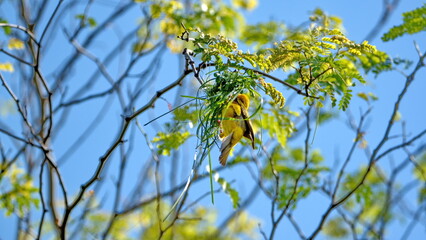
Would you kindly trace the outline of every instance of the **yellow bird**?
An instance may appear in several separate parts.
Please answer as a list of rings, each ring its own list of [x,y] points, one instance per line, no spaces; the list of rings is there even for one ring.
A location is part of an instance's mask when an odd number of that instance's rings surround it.
[[[222,138],[221,153],[219,160],[220,164],[225,166],[231,149],[244,137],[250,140],[252,148],[254,148],[254,135],[253,128],[249,119],[248,110],[250,103],[248,96],[244,94],[239,94],[231,104],[224,112],[223,115],[224,119],[221,124],[222,131],[219,138]]]

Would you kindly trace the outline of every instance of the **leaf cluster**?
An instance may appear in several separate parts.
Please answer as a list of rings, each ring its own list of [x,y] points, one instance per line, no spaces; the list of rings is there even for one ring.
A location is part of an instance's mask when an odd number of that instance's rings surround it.
[[[193,42],[195,54],[200,56],[201,61],[214,64],[216,72],[229,71],[229,67],[237,70],[246,69],[248,64],[266,73],[281,70],[289,73],[285,83],[300,87],[306,96],[305,103],[311,105],[317,100],[324,101],[326,96],[330,97],[333,106],[338,105],[340,110],[345,110],[348,106],[352,97],[351,89],[355,84],[354,80],[365,83],[362,73],[371,71],[377,74],[382,71],[391,69],[391,65],[387,55],[365,41],[359,44],[349,40],[339,29],[329,29],[319,26],[305,31],[303,40],[285,40],[275,43],[274,47],[261,50],[255,53],[245,52],[239,49],[237,43],[220,35],[214,36],[199,31]],[[257,71],[255,75],[248,75],[252,83],[262,72]],[[266,84],[260,84],[266,93],[272,93],[265,88]],[[229,82],[229,88],[238,87]],[[342,95],[339,100],[337,95]],[[320,102],[319,107],[324,106]],[[281,106],[283,101],[279,101]]]
[[[164,216],[169,206],[164,202],[160,202],[160,212],[157,211],[157,203],[152,203],[145,206],[139,211],[123,217],[118,217],[110,232],[112,239],[133,239],[137,236],[141,239],[159,239],[161,231],[159,225],[165,226],[169,225],[171,220],[163,221],[161,216]],[[183,213],[179,216],[179,220],[174,223],[172,230],[167,231],[162,235],[161,239],[211,239],[219,230],[215,224],[217,216],[216,212],[210,208],[200,206],[196,206],[191,210]],[[221,239],[225,239],[229,240],[238,239],[237,236],[253,236],[256,232],[256,220],[250,217],[244,211],[240,215],[231,221],[228,228],[221,233]],[[96,212],[89,215],[89,221],[82,227],[83,237],[99,237],[103,226],[107,225],[110,215],[103,212]],[[161,215],[159,219],[158,214]]]
[[[254,53],[241,50],[236,42],[220,34],[216,35],[204,32],[200,29],[185,28],[182,39],[192,43],[191,54],[202,62],[198,66],[208,65],[212,67],[205,77],[199,77],[200,91],[203,95],[198,97],[199,103],[199,126],[197,130],[197,135],[201,142],[205,143],[204,148],[208,148],[213,143],[212,139],[216,139],[219,128],[222,112],[238,94],[244,93],[249,94],[252,99],[260,98],[259,90],[270,96],[278,107],[283,107],[285,103],[285,96],[271,84],[265,81],[270,72],[283,71],[287,76],[283,83],[293,86],[293,89],[300,89],[297,93],[304,95],[306,105],[316,104],[317,107],[324,107],[323,102],[329,97],[332,106],[338,106],[339,109],[344,110],[348,107],[352,98],[352,88],[356,85],[355,81],[365,83],[362,73],[372,71],[378,73],[390,67],[387,55],[365,41],[361,43],[357,43],[349,39],[338,29],[341,23],[338,18],[329,17],[317,8],[311,18],[312,25],[308,28],[300,30],[297,38],[291,38],[275,43],[274,47],[261,49]],[[294,131],[291,121],[287,118],[280,121],[274,121],[276,117],[283,118],[276,114],[269,115],[262,113],[262,118],[269,122],[281,122],[285,127],[274,124],[263,124],[268,130],[269,134],[279,136],[279,141],[284,147],[287,137]],[[275,29],[279,26],[271,26]],[[326,27],[334,27],[332,30]]]
[[[286,81],[294,85],[299,85],[305,92],[307,96],[314,96],[323,101],[325,96],[329,96],[333,106],[339,105],[339,109],[344,110],[347,108],[352,97],[351,88],[355,86],[354,79],[361,83],[365,83],[361,70],[368,71],[381,64],[387,59],[386,55],[377,53],[378,52],[375,47],[365,42],[358,44],[345,37],[341,31],[336,29],[331,30],[319,27],[311,30],[306,39],[302,41],[292,41],[286,40],[276,43],[275,48],[270,48],[268,56],[270,61],[274,63],[268,70],[271,71],[278,69],[286,70],[293,69]],[[314,104],[315,98],[309,97],[305,97],[305,104]],[[337,99],[337,94],[342,96],[340,100]],[[320,104],[317,106],[321,107],[324,105]]]
[[[242,1],[235,3],[235,7],[221,1],[211,1],[209,0],[192,3],[190,8],[186,7],[181,1],[174,0],[170,1],[161,0],[159,1],[147,1],[141,5],[147,7],[155,25],[154,32],[148,32],[146,26],[142,24],[139,33],[140,41],[134,44],[134,51],[138,52],[154,45],[154,43],[146,43],[145,40],[148,34],[152,34],[157,39],[161,36],[166,37],[166,43],[170,50],[176,53],[181,52],[187,44],[175,38],[180,34],[182,30],[181,26],[184,25],[189,29],[198,28],[202,31],[214,34],[223,34],[229,36],[234,36],[244,25],[244,19],[240,11],[238,11],[238,7],[253,7],[253,3],[246,4]]]
[[[383,219],[386,223],[396,218],[394,218],[393,214],[398,214],[385,210],[388,199],[386,176],[382,169],[375,165],[370,175],[368,175],[364,182],[357,190],[352,197],[345,201],[342,207],[342,211],[356,215],[360,224],[368,225],[372,225],[380,219]],[[350,230],[347,225],[341,224],[345,220],[340,216],[336,216],[327,221],[324,228],[324,233],[331,237],[336,237],[340,238],[347,237],[350,232]],[[347,173],[338,192],[338,196],[344,195],[348,191],[354,188],[359,182],[359,180],[366,170],[365,166],[357,171],[351,173]],[[369,233],[363,233],[375,238],[378,237],[372,228]],[[355,226],[355,231],[362,233],[361,229],[366,230],[359,225]]]
[[[179,147],[192,135],[188,132],[183,132],[177,131],[179,132],[158,132],[156,136],[157,137],[154,137],[152,141],[153,143],[157,143],[158,152],[159,154],[169,156],[171,152],[171,150],[180,148]]]
[[[216,173],[215,178],[216,182],[222,187],[222,189],[230,198],[234,209],[237,209],[239,206],[240,199],[239,192],[231,186],[232,185],[223,178],[219,177],[218,173],[217,175]]]
[[[165,131],[161,131],[156,134],[156,137],[153,138],[152,142],[156,144],[157,152],[162,155],[169,156],[171,153],[171,151],[177,149],[189,139],[192,135],[190,132],[190,128],[192,128],[197,119],[197,111],[192,104],[181,107],[177,108],[173,110],[173,123],[165,123]]]
[[[324,158],[318,150],[313,151],[306,157],[303,148],[293,147],[295,148],[289,147],[284,148],[278,144],[273,150],[269,158],[269,162],[264,163],[266,167],[262,170],[262,175],[271,182],[271,189],[276,185],[277,178],[279,187],[277,201],[279,208],[291,207],[292,209],[296,208],[298,202],[307,197],[314,191],[320,189],[322,182],[322,174],[327,173],[330,169],[322,165]],[[307,163],[309,167],[305,164]]]
[[[275,103],[268,102],[263,105],[263,111],[258,114],[260,115],[252,120],[254,129],[261,129],[261,133],[263,138],[264,138],[263,134],[267,134],[272,139],[276,139],[281,146],[284,147],[287,145],[287,140],[297,130],[295,126],[295,121],[298,117],[300,113],[291,111],[286,108],[280,109],[274,107]]]
[[[33,206],[38,207],[40,202],[40,200],[37,195],[39,189],[35,187],[31,178],[29,175],[27,175],[23,169],[19,168],[15,165],[10,166],[7,171],[2,171],[4,170],[2,165],[0,165],[2,170],[0,174],[0,209],[6,209],[6,215],[8,216],[15,212],[19,216],[23,216],[25,212]]]
[[[403,23],[397,26],[392,27],[391,29],[382,36],[382,40],[386,42],[386,41],[390,41],[402,36],[406,34],[410,34],[411,35],[426,30],[426,4],[422,4],[424,5],[411,11],[406,12],[402,14],[403,16]]]

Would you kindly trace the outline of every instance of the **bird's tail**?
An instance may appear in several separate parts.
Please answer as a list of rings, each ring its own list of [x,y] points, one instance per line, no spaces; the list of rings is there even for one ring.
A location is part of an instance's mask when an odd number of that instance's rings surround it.
[[[233,146],[232,145],[233,132],[223,139],[221,147],[221,154],[219,157],[219,161],[221,165],[225,166],[230,152]]]

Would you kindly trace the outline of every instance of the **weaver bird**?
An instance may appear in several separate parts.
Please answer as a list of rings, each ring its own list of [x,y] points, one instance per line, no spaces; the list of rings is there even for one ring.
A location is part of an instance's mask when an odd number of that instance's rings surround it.
[[[244,137],[250,140],[252,148],[254,149],[254,135],[253,128],[249,119],[248,110],[250,103],[248,96],[244,94],[239,94],[226,110],[223,113],[223,117],[224,119],[221,123],[222,131],[219,138],[222,138],[221,153],[219,160],[220,164],[225,166],[231,149]]]

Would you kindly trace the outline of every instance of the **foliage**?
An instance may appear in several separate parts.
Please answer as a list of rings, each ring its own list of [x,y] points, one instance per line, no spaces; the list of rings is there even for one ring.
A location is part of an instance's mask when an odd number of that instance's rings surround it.
[[[272,19],[253,23],[246,18],[260,2],[256,0],[215,1],[211,0],[139,0],[105,3],[97,1],[84,1],[80,4],[42,0],[29,3],[25,1],[0,1],[1,6],[14,6],[0,20],[4,38],[0,43],[0,76],[2,84],[0,113],[8,116],[0,121],[0,207],[9,219],[17,217],[17,237],[72,239],[250,239],[262,236],[266,239],[276,239],[289,232],[282,222],[290,222],[301,239],[330,238],[385,239],[388,229],[400,219],[406,228],[407,236],[416,225],[423,226],[426,192],[426,159],[424,143],[426,130],[414,130],[403,108],[412,83],[424,69],[424,56],[419,49],[418,59],[404,59],[389,55],[365,41],[357,42],[349,38],[344,29],[342,19],[319,8],[312,10],[306,20],[294,26]],[[227,166],[215,165],[223,110],[242,92],[250,97],[249,117],[255,131],[255,150],[244,141],[235,148]],[[403,23],[389,30],[382,39],[386,41],[425,30],[425,5],[403,14]],[[395,89],[392,81],[371,82],[370,78],[386,77],[401,72],[400,92],[391,103],[376,92],[376,84],[391,94]],[[369,113],[381,108],[383,103],[391,113],[388,119],[370,117]],[[343,121],[354,134],[348,137],[345,132],[332,135],[322,129],[340,128]],[[208,196],[218,192],[231,200],[211,206]],[[262,211],[268,216],[260,221],[246,212],[254,209]],[[142,134],[136,131],[132,122],[142,118],[150,120],[143,128],[136,122]],[[163,115],[152,117],[159,109],[161,99],[169,104]],[[314,200],[315,217],[302,206]],[[306,218],[312,218],[316,225],[313,229],[306,226]],[[121,122],[96,131],[103,123]],[[207,172],[203,170],[205,157],[209,158]],[[178,71],[172,67],[171,61],[178,63]],[[371,122],[380,126],[372,130],[369,126]],[[353,109],[353,95],[359,100]],[[330,145],[337,138],[339,146]],[[136,13],[139,19],[128,19]],[[173,95],[179,105],[170,100]],[[347,121],[341,112],[346,111]],[[356,119],[359,108],[360,120]]]
[[[10,35],[12,30],[11,29],[9,26],[4,26],[6,27],[2,27],[3,31],[6,35]],[[0,23],[8,23],[8,21],[0,17]]]
[[[335,238],[343,238],[348,236],[349,232],[349,231],[344,225],[344,220],[341,218],[335,218],[330,220],[329,220],[324,227],[324,233],[328,236]]]
[[[288,84],[299,85],[304,92],[306,104],[313,104],[316,99],[324,100],[325,96],[329,96],[334,107],[337,103],[340,109],[345,110],[348,106],[352,96],[351,87],[355,86],[354,79],[362,83],[366,83],[359,70],[379,72],[386,68],[382,66],[387,60],[386,54],[377,51],[375,47],[365,42],[357,44],[345,37],[339,29],[330,30],[320,26],[310,29],[302,38],[304,40],[285,40],[275,44],[274,48],[265,49],[258,53],[241,52],[236,43],[220,35],[215,37],[201,32],[194,40],[194,54],[201,54],[200,59],[205,63],[213,62],[215,70],[223,75],[222,79],[226,79],[226,83],[218,81],[216,73],[214,92],[218,95],[229,96],[230,92],[234,91],[233,95],[240,92],[244,89],[253,92],[256,85],[256,79],[260,78],[261,72],[248,69],[245,65],[249,64],[267,73],[273,71],[281,69],[285,71],[289,69],[293,69],[287,80]],[[211,102],[223,102],[224,99],[215,99]],[[337,100],[336,95],[342,95],[341,100]],[[208,95],[214,96],[209,88]],[[266,83],[262,80],[261,85],[265,87]],[[230,68],[236,69],[232,73]],[[266,89],[265,93],[272,93]],[[246,85],[240,85],[243,81]]]
[[[156,136],[151,141],[156,144],[158,154],[169,156],[172,153],[170,152],[177,149],[188,140],[191,136],[189,130],[193,127],[196,122],[197,118],[197,111],[194,107],[194,105],[186,105],[173,110],[173,119],[174,123],[165,123],[166,132],[158,132]]]
[[[230,198],[234,209],[236,209],[239,207],[240,201],[240,197],[238,191],[233,188],[230,183],[229,183],[224,179],[220,177],[219,178],[219,174],[215,174],[215,181],[221,186],[223,190]]]
[[[247,45],[254,45],[254,49],[259,49],[264,46],[272,43],[277,39],[281,32],[285,31],[285,26],[275,21],[271,21],[263,23],[259,23],[252,25],[246,25],[244,29],[241,34],[240,41]]]
[[[258,3],[258,0],[232,0],[232,4],[236,6],[237,7],[247,10],[252,10],[257,7]]]
[[[218,215],[215,211],[205,207],[199,206],[195,206],[190,212],[182,213],[179,220],[173,225],[173,230],[165,233],[161,239],[210,239],[220,231],[221,236],[220,239],[225,239],[230,240],[245,236],[253,237],[255,235],[256,223],[247,213],[243,212],[231,222],[227,229],[218,229],[214,224]],[[111,237],[118,240],[131,239],[159,239],[159,225],[166,226],[171,223],[168,221],[163,222],[157,218],[157,203],[152,203],[142,208],[140,211],[122,217],[118,217],[116,223],[111,231]],[[109,218],[109,214],[100,212],[92,214],[88,217],[90,221],[86,224],[82,230],[84,233],[84,239],[100,236],[102,228],[100,227],[107,223]],[[161,202],[162,215],[166,214],[167,204]]]
[[[82,27],[86,26],[84,25],[88,25],[92,28],[96,27],[97,25],[97,24],[96,20],[92,17],[87,17],[87,16],[83,14],[79,14],[75,16],[77,17],[76,18],[81,20]]]
[[[11,38],[9,41],[8,45],[8,49],[23,49],[24,47],[24,43],[20,40],[16,38]]]
[[[26,212],[34,206],[38,207],[40,203],[40,200],[37,195],[38,189],[34,185],[32,180],[30,176],[25,173],[24,169],[19,168],[15,165],[10,166],[0,165],[1,169],[0,176],[0,209],[4,209],[7,216],[8,216],[14,213],[21,217],[25,215]]]
[[[402,14],[403,18],[403,24],[393,27],[381,37],[383,41],[390,41],[402,36],[406,34],[410,34],[411,35],[426,30],[426,20],[425,22],[426,14],[426,3],[422,6],[413,10]]]
[[[157,143],[158,153],[160,154],[169,156],[172,149],[177,149],[190,137],[190,133],[188,132],[172,132],[168,133],[162,132],[158,132],[156,137],[152,140],[153,143]]]
[[[419,157],[418,165],[417,167],[413,169],[414,173],[414,174],[418,179],[426,182],[426,153],[425,153]]]
[[[182,41],[178,41],[176,38],[182,31],[181,25],[183,25],[189,28],[198,28],[202,31],[213,34],[217,34],[221,33],[230,36],[235,35],[244,24],[244,19],[239,11],[234,7],[228,5],[221,1],[213,1],[207,0],[194,3],[189,11],[184,9],[184,5],[179,1],[174,0],[170,1],[160,0],[162,1],[148,1],[143,4],[148,4],[155,26],[153,29],[158,29],[161,31],[152,32],[148,31],[143,24],[139,32],[140,41],[134,45],[134,50],[138,52],[155,45],[153,42],[146,42],[145,39],[152,33],[157,39],[159,35],[167,35],[167,45],[171,51],[177,53],[182,52],[185,45]],[[252,7],[255,1],[239,1],[235,6],[248,8]]]
[[[325,226],[325,231],[324,233],[331,237],[340,238],[348,237],[350,233],[350,224],[344,221],[342,217],[348,214],[356,214],[359,224],[368,225],[372,225],[380,219],[387,222],[397,218],[390,212],[385,212],[390,200],[389,198],[385,174],[383,170],[376,166],[372,171],[372,173],[366,179],[364,184],[357,190],[353,196],[344,203],[340,211],[340,216],[336,216],[330,219]],[[358,171],[353,172],[346,175],[338,194],[345,194],[352,189],[358,184],[358,180],[367,168],[363,168]],[[368,235],[372,238],[378,238],[378,232],[374,229],[367,229],[359,227],[357,223],[355,230],[361,234]],[[399,213],[395,213],[396,216]]]
[[[293,132],[297,131],[294,122],[299,116],[299,112],[293,112],[286,108],[280,109],[274,108],[275,103],[268,102],[262,106],[264,110],[260,114],[260,115],[253,119],[253,124],[256,131],[261,130],[263,135],[267,133],[270,138],[276,139],[281,146],[285,147],[287,142],[287,138],[292,136]]]
[[[12,63],[8,62],[4,62],[6,63],[0,63],[0,71],[13,72],[14,72],[14,68]]]
[[[417,197],[417,201],[420,203],[421,203],[426,201],[426,184],[423,184],[426,183],[426,153],[422,153],[424,154],[419,157],[418,165],[413,169],[414,173],[414,175],[422,184],[423,182],[422,186],[418,189]]]
[[[303,199],[308,197],[312,192],[319,189],[321,184],[321,176],[330,170],[322,164],[324,159],[319,151],[312,151],[309,156],[305,158],[303,149],[299,148],[288,148],[284,150],[278,144],[274,149],[268,160],[262,173],[265,178],[270,180],[270,185],[274,183],[276,178],[278,178],[279,191],[277,201],[279,208],[284,209],[292,208],[293,209],[297,208],[297,203]]]
[[[261,90],[272,98],[279,107],[284,107],[285,97],[271,83],[267,83],[263,77],[268,77],[270,72],[281,70],[285,72],[290,71],[286,80],[281,83],[300,87],[297,93],[305,95],[305,105],[316,104],[317,107],[322,107],[327,95],[331,100],[332,106],[338,105],[339,109],[344,110],[348,107],[352,96],[352,89],[356,84],[352,81],[356,80],[361,83],[366,83],[360,72],[362,70],[367,73],[371,71],[378,73],[389,68],[387,55],[366,42],[358,44],[350,40],[337,28],[330,29],[326,27],[340,27],[340,20],[335,17],[328,17],[321,10],[317,9],[311,18],[313,24],[310,28],[300,32],[297,37],[275,43],[275,47],[261,49],[256,53],[244,52],[238,49],[238,44],[220,34],[216,36],[204,33],[201,29],[186,28],[179,38],[183,40],[192,42],[193,47],[187,52],[187,60],[193,55],[201,60],[200,66],[209,64],[213,69],[207,74],[208,79],[197,78],[201,84],[200,90],[205,96],[198,98],[206,102],[201,105],[199,119],[201,123],[197,131],[197,135],[206,148],[210,147],[218,131],[220,117],[222,112],[237,94],[248,92],[252,98],[259,98]],[[291,131],[284,129],[279,135],[281,144],[285,144],[286,139]],[[241,37],[247,41],[248,34],[247,30]],[[341,99],[337,99],[336,95],[341,95]],[[187,67],[194,63],[187,62]],[[249,64],[254,68],[247,68]]]

